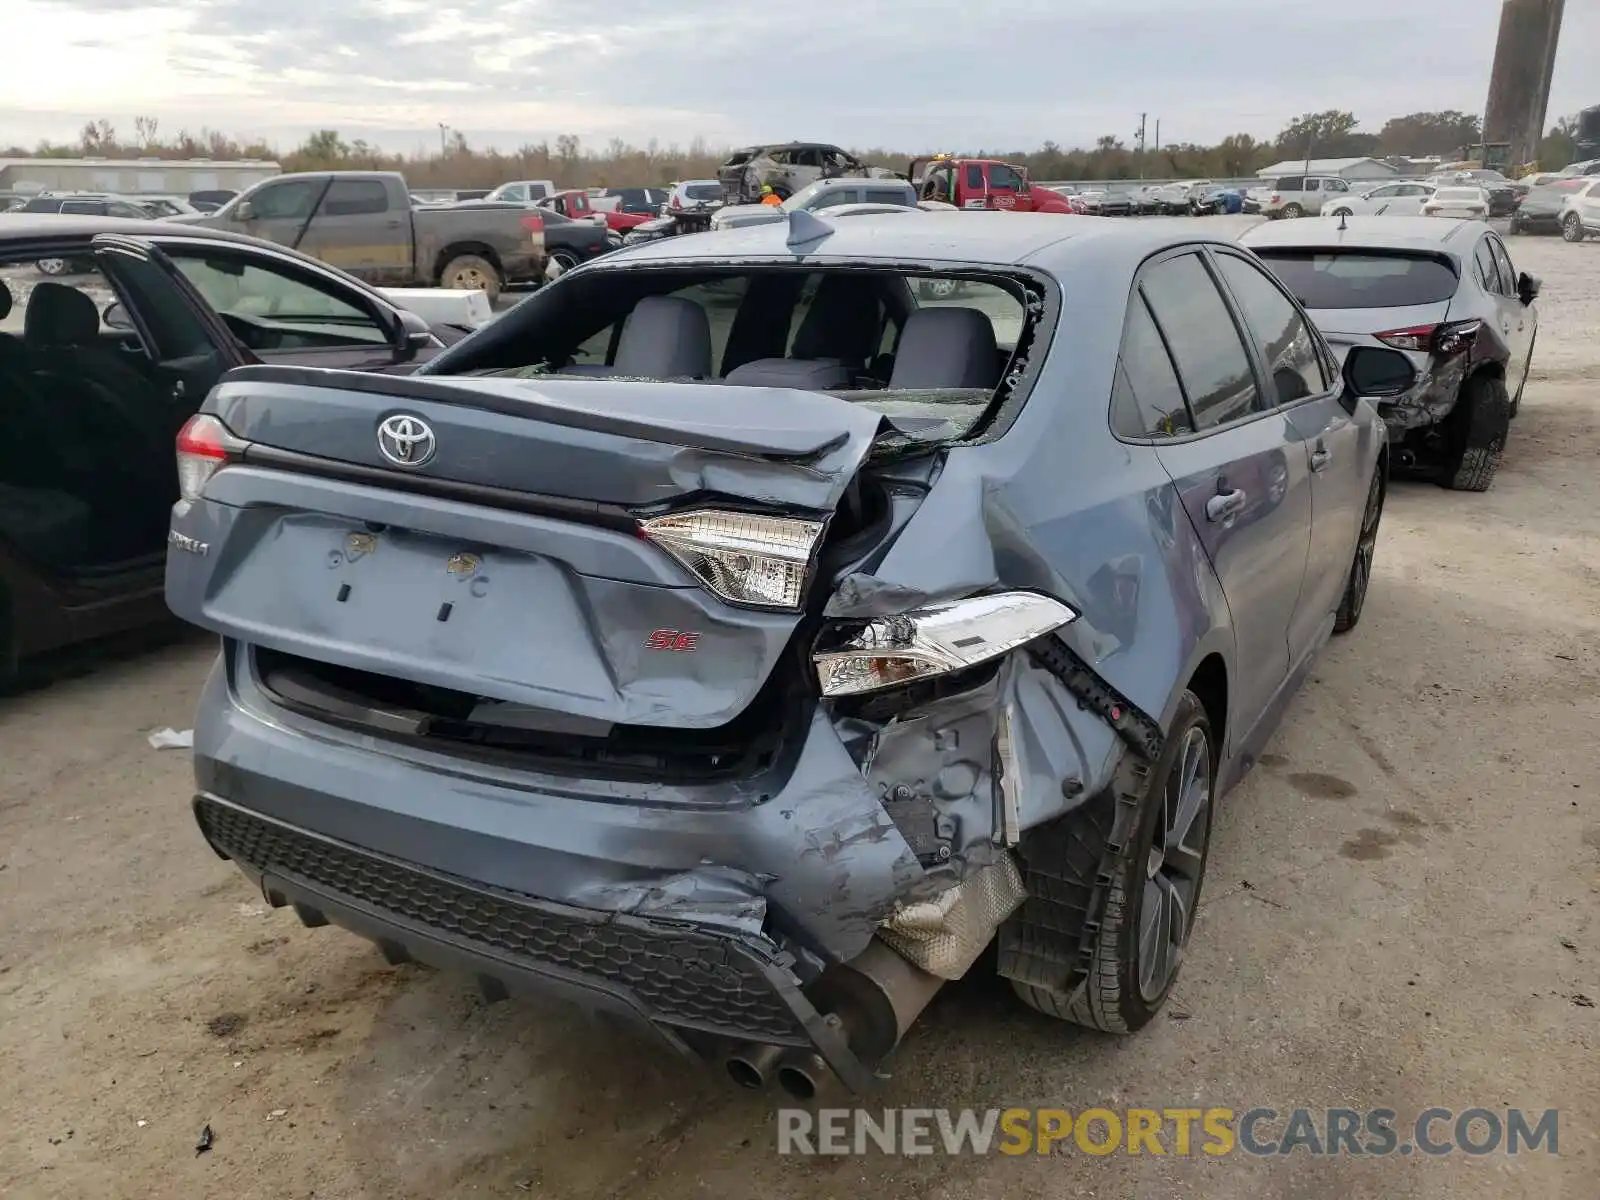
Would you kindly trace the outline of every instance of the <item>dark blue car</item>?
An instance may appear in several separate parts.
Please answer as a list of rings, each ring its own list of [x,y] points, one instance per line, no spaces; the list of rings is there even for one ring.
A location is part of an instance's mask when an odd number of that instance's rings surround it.
[[[1405,390],[1413,370],[1398,352],[1359,347],[1340,366],[1296,302],[1245,248],[1187,227],[978,212],[827,220],[814,216],[626,249],[574,269],[409,378],[256,366],[229,375],[182,433],[166,592],[174,611],[224,639],[195,720],[196,817],[209,843],[311,926],[332,922],[372,937],[395,962],[414,958],[472,973],[490,997],[533,990],[632,1017],[676,1049],[724,1062],[737,1082],[810,1095],[826,1072],[861,1090],[939,986],[989,959],[1034,1008],[1105,1031],[1137,1031],[1167,999],[1195,918],[1216,804],[1253,764],[1322,645],[1360,619],[1383,507],[1388,450],[1371,398]],[[954,299],[924,301],[924,282],[960,280]]]

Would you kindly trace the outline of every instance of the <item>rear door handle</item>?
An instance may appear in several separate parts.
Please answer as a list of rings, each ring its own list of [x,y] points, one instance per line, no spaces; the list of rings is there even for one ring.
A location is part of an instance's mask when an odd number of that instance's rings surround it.
[[[1315,472],[1319,472],[1325,468],[1332,459],[1331,452],[1324,446],[1319,445],[1313,451],[1310,457],[1310,469]]]
[[[1215,522],[1224,522],[1232,518],[1243,506],[1245,499],[1244,491],[1236,489],[1230,492],[1218,494],[1208,499],[1205,510],[1208,520]]]

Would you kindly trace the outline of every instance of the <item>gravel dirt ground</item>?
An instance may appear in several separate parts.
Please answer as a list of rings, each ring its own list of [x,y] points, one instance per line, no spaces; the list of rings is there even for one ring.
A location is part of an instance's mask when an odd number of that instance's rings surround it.
[[[1392,1107],[1406,1120],[1427,1106],[1560,1109],[1560,1156],[1351,1159],[1137,1156],[784,1158],[776,1154],[775,1096],[740,1092],[578,1012],[520,1002],[485,1006],[466,981],[416,968],[388,968],[370,945],[335,929],[304,930],[205,848],[190,818],[185,753],[150,749],[145,735],[161,726],[187,727],[212,645],[193,639],[62,666],[52,683],[0,704],[0,1072],[5,1094],[0,1189],[4,1196],[366,1200],[468,1196],[821,1198],[849,1194],[953,1200],[984,1197],[1585,1198],[1600,1196],[1600,651],[1600,243],[1513,239],[1516,263],[1545,279],[1536,363],[1499,479],[1484,496],[1401,482],[1392,488],[1363,626],[1331,646],[1258,770],[1222,807],[1191,956],[1167,1013],[1133,1039],[1110,1040],[1029,1014],[993,981],[970,979],[941,994],[892,1061],[893,1077],[869,1106]],[[215,1148],[197,1155],[196,1137],[209,1124]]]

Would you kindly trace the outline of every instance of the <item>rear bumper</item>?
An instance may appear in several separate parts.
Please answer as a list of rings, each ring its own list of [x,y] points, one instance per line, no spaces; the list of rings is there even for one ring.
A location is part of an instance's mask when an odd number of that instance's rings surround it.
[[[872,1079],[840,1034],[805,998],[789,957],[763,935],[742,935],[671,921],[573,908],[522,893],[478,884],[277,821],[208,793],[194,797],[194,814],[205,838],[218,854],[236,863],[275,907],[292,906],[307,925],[335,924],[377,942],[393,963],[412,960],[474,976],[491,999],[517,994],[560,998],[632,1021],[684,1056],[702,1060],[713,1045],[749,1042],[814,1049],[853,1091],[869,1088]]]

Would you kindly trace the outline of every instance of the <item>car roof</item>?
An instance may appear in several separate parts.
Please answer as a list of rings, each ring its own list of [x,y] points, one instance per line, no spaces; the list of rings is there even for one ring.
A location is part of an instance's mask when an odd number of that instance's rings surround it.
[[[1349,246],[1363,248],[1458,253],[1470,253],[1472,240],[1487,227],[1480,221],[1434,217],[1353,216],[1341,219],[1332,217],[1305,218],[1289,222],[1268,222],[1253,227],[1240,236],[1240,242],[1252,249],[1293,247],[1310,249]]]
[[[280,245],[249,236],[183,222],[151,219],[118,218],[84,214],[33,213],[5,213],[0,223],[0,245],[10,242],[52,239],[87,240],[101,234],[124,234],[132,236],[194,237],[221,242],[230,242],[288,252],[302,258],[307,257]]]
[[[1053,246],[1093,244],[1108,254],[1135,262],[1167,246],[1199,242],[1234,244],[1225,237],[1194,233],[1191,222],[1118,222],[1066,214],[949,211],[926,211],[922,219],[906,222],[899,214],[864,215],[836,224],[828,238],[804,246],[804,256],[890,265],[949,262],[999,266],[1048,265],[1038,257]],[[788,220],[657,240],[612,252],[594,266],[709,265],[799,257],[787,244]],[[825,215],[807,217],[828,223]]]

